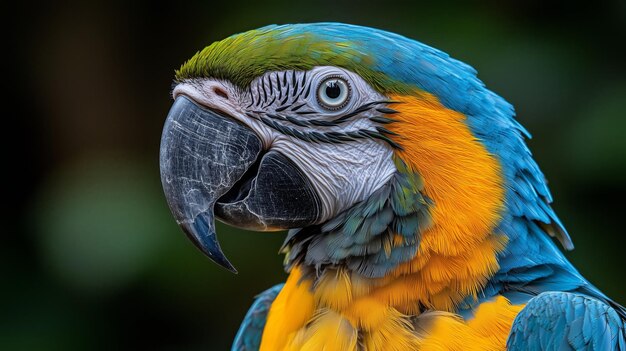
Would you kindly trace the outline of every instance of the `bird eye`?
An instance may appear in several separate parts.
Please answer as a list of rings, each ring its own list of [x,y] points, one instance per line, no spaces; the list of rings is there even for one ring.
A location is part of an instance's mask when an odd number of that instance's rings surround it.
[[[318,87],[317,92],[317,99],[320,104],[327,109],[332,110],[338,110],[345,106],[351,97],[351,89],[349,83],[344,79],[338,76],[332,76],[323,80]]]

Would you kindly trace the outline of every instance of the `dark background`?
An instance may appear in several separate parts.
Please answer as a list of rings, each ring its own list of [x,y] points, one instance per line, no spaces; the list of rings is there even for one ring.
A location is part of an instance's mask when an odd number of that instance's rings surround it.
[[[0,248],[0,350],[80,349],[153,349],[226,350],[255,294],[285,279],[278,250],[284,236],[276,233],[248,233],[220,226],[218,230],[226,253],[241,272],[235,277],[204,258],[177,228],[166,207],[158,175],[158,148],[162,124],[171,103],[169,94],[174,69],[204,46],[231,34],[273,23],[341,21],[391,30],[430,44],[477,68],[485,84],[515,105],[520,121],[535,135],[530,145],[553,190],[556,209],[571,234],[577,249],[567,255],[584,275],[618,302],[626,303],[626,286],[624,273],[626,177],[626,24],[626,2],[559,2],[549,5],[519,1],[396,3],[369,0],[356,3],[330,1],[301,3],[261,1],[247,3],[196,1],[162,5],[151,1],[114,2],[102,1],[48,4],[30,3],[4,5],[5,75],[3,153],[4,196],[2,229],[4,241]]]

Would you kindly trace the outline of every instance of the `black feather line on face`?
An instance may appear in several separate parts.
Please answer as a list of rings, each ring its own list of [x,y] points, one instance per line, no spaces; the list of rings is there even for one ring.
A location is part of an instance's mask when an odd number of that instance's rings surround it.
[[[280,82],[280,78],[277,73],[276,75],[277,89],[279,94],[278,99],[281,100],[282,98],[282,87]]]
[[[246,116],[260,121],[269,127],[283,134],[291,136],[307,142],[322,143],[331,143],[336,144],[353,141],[361,139],[377,139],[385,142],[397,149],[402,149],[402,147],[385,135],[397,135],[397,134],[382,127],[378,126],[376,131],[365,129],[361,129],[345,132],[333,132],[303,131],[284,125],[278,122],[287,122],[298,127],[308,127],[312,126],[319,127],[332,127],[340,124],[334,121],[320,120],[303,120],[289,115],[273,114],[260,111],[246,112]],[[376,102],[363,105],[360,112],[368,110],[373,106],[382,102]],[[346,118],[339,123],[346,122]],[[373,121],[374,116],[369,119]],[[379,119],[385,117],[375,117]]]
[[[376,109],[377,111],[382,113],[385,114],[394,114],[398,113],[398,111],[385,107],[380,107]]]
[[[270,101],[261,108],[267,108],[267,107],[272,105],[275,101],[277,97],[275,96],[274,95],[271,101]]]
[[[304,87],[306,81],[307,75],[307,71],[304,71],[303,77],[300,83],[301,88],[305,88]]]
[[[299,85],[300,85],[300,89],[298,93],[294,98],[294,102],[295,101],[301,96],[304,91],[307,76],[306,75],[307,72],[305,71]]]
[[[293,124],[302,127],[306,127],[309,125],[303,121],[302,121],[298,119],[287,115],[288,116],[285,116],[288,121]]]
[[[267,77],[263,77],[261,82],[261,86],[263,91],[263,102],[265,103],[267,100],[267,94],[265,86],[265,78]]]
[[[373,116],[375,117],[370,117],[370,121],[371,120],[374,122],[381,124],[388,124],[398,121],[396,120],[385,117],[377,116]]]
[[[291,108],[291,111],[294,112],[298,110],[302,107],[306,105],[306,103],[301,103],[303,104],[300,104]]]
[[[295,85],[293,85],[292,94],[292,101],[293,101],[297,100],[298,96],[296,96],[297,88],[298,86],[297,81]]]
[[[251,98],[251,102],[250,103],[246,108],[247,109],[251,107],[255,102],[254,96],[252,92],[252,88],[250,86],[248,89],[249,94]]]
[[[261,102],[261,89],[257,84],[257,88],[258,98],[256,103],[255,106],[260,106]]]
[[[298,111],[294,113],[297,113],[295,114],[302,115],[315,114],[319,112],[315,111]]]
[[[308,86],[305,93],[304,98],[307,99],[310,93],[312,83],[310,82],[308,85]]]
[[[281,112],[290,107],[292,105],[284,105],[275,109],[276,112]]]

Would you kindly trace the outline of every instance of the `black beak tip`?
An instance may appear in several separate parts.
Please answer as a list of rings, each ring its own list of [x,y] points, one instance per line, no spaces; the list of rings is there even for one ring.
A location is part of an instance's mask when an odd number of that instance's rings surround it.
[[[186,222],[180,224],[183,230],[196,246],[214,262],[217,264],[233,273],[237,274],[239,272],[236,269],[223,253],[219,243],[217,237],[213,223],[206,218],[203,214],[199,214],[192,223]]]

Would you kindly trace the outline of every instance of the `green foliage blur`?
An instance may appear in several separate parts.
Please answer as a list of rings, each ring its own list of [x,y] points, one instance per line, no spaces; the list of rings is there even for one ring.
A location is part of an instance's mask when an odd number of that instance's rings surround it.
[[[300,3],[271,1],[231,2],[189,1],[176,4],[145,1],[120,2],[97,0],[56,4],[10,3],[5,24],[14,23],[5,33],[4,74],[9,77],[4,102],[5,138],[3,173],[7,174],[2,227],[4,242],[0,247],[0,270],[3,282],[0,292],[0,350],[97,349],[226,350],[255,294],[286,279],[278,252],[284,234],[246,232],[218,225],[223,249],[241,273],[234,275],[209,262],[185,237],[170,216],[159,182],[158,149],[162,125],[171,103],[170,92],[174,69],[204,46],[231,34],[273,23],[339,21],[387,29],[430,44],[475,67],[486,85],[515,105],[519,119],[534,136],[530,147],[551,184],[557,210],[577,246],[568,256],[586,277],[619,303],[626,303],[624,206],[626,198],[626,2],[550,2],[523,1],[447,2],[325,1]]]

